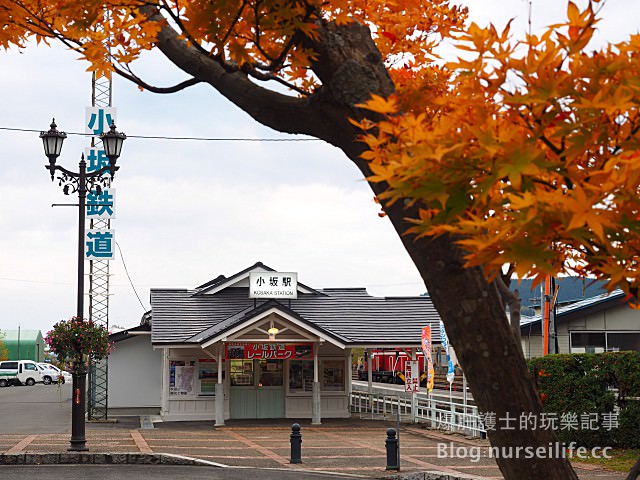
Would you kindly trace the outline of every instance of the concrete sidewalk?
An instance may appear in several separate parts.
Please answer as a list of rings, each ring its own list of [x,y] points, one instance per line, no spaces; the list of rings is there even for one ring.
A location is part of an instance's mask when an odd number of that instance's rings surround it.
[[[83,463],[179,463],[194,459],[221,465],[315,471],[326,471],[368,478],[393,477],[397,472],[387,472],[385,442],[387,427],[395,428],[395,423],[361,419],[325,420],[321,426],[312,426],[308,420],[301,421],[302,445],[302,465],[290,464],[290,437],[292,420],[268,420],[228,421],[226,426],[216,428],[209,422],[187,422],[155,423],[153,428],[141,428],[138,417],[122,418],[116,423],[87,423],[86,432],[89,453],[68,455],[69,434],[0,434],[0,463],[35,463],[39,457],[43,463],[71,462],[75,459]],[[489,479],[502,479],[494,460],[487,457],[489,442],[425,429],[412,425],[402,425],[400,436],[401,474],[436,471],[452,476],[476,476]],[[620,480],[626,478],[623,473],[606,471],[583,464],[575,464],[580,480]],[[461,452],[471,451],[482,456],[476,461],[462,457]]]

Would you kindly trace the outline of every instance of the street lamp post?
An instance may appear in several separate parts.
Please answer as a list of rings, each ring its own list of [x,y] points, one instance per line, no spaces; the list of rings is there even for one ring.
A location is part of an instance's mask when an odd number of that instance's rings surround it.
[[[116,131],[115,123],[111,124],[109,131],[100,135],[105,153],[109,160],[109,164],[93,172],[86,172],[86,163],[82,154],[79,164],[79,172],[73,172],[56,164],[57,159],[61,152],[63,142],[67,135],[57,130],[54,119],[49,130],[40,134],[49,164],[44,166],[49,170],[52,182],[58,171],[58,182],[66,195],[78,193],[79,202],[78,207],[77,296],[76,318],[84,319],[84,256],[86,193],[94,189],[100,191],[102,187],[108,187],[116,172],[119,168],[116,163],[127,135]],[[72,374],[72,430],[69,451],[87,451],[85,432],[86,394],[86,358],[75,359]],[[109,176],[104,175],[109,172]]]

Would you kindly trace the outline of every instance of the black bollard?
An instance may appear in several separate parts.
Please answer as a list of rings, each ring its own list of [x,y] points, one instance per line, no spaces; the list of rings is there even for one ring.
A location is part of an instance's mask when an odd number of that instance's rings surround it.
[[[398,440],[396,437],[396,431],[390,427],[387,432],[387,437],[385,443],[386,450],[387,460],[386,470],[394,470],[399,471],[400,469],[399,461]]]
[[[292,432],[290,436],[291,450],[290,464],[298,464],[302,463],[301,456],[301,449],[302,437],[300,431],[300,426],[297,422],[292,425]]]

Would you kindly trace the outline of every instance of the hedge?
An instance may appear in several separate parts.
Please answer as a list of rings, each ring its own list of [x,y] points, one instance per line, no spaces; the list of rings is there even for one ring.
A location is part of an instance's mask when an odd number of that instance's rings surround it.
[[[552,412],[560,420],[555,429],[560,441],[573,442],[585,447],[604,446],[627,448],[640,448],[640,352],[634,351],[591,354],[561,354],[535,358],[528,362],[546,413]]]

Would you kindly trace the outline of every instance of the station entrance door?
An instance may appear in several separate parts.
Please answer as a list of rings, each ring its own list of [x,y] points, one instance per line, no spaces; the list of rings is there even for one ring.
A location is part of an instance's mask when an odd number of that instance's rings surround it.
[[[256,418],[285,418],[284,367],[284,360],[278,359],[230,359],[230,415],[231,419]]]

